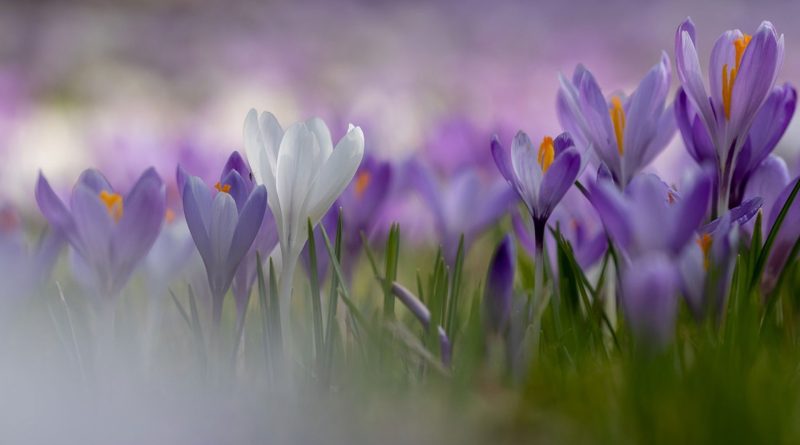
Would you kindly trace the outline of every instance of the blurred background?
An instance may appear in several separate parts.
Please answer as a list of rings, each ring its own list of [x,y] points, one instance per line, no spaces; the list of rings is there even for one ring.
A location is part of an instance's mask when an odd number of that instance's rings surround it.
[[[308,1],[298,2],[233,2],[221,0],[25,1],[0,3],[0,199],[31,208],[36,173],[40,168],[57,186],[68,187],[84,167],[98,167],[122,188],[152,164],[170,181],[178,161],[197,174],[213,178],[229,151],[240,148],[243,118],[249,108],[273,111],[284,124],[314,115],[326,118],[336,139],[351,121],[365,128],[368,150],[379,157],[401,159],[423,152],[435,163],[487,157],[489,136],[496,132],[507,141],[518,128],[537,136],[559,132],[554,106],[559,72],[569,76],[578,62],[592,70],[606,93],[631,90],[664,50],[671,56],[676,26],[688,15],[697,24],[700,55],[704,66],[715,38],[730,27],[752,32],[766,18],[786,35],[786,59],[779,81],[796,79],[800,73],[799,31],[800,1],[653,1],[641,2],[569,0],[554,2],[483,2],[470,0],[427,2]],[[678,141],[657,160],[655,167],[670,180],[685,155]],[[793,167],[800,134],[794,124],[779,148]]]

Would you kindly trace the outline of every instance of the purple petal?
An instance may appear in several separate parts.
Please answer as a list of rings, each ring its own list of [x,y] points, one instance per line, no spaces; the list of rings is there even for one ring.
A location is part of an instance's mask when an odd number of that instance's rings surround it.
[[[706,128],[714,128],[716,121],[709,102],[709,97],[703,84],[701,68],[695,45],[695,29],[691,19],[687,18],[678,28],[676,34],[675,49],[676,69],[683,88],[694,108],[699,110],[699,115]]]
[[[262,184],[255,189],[241,210],[227,257],[226,263],[236,268],[239,263],[252,244],[261,226],[265,214],[267,199],[267,193],[265,188]]]
[[[580,170],[581,162],[580,154],[573,148],[569,148],[563,152],[560,156],[555,159],[543,177],[539,194],[538,207],[536,216],[542,219],[546,219],[565,194],[574,183]]]
[[[183,190],[183,205],[186,222],[196,246],[202,258],[206,261],[210,260],[212,255],[211,244],[209,234],[211,219],[212,200],[211,193],[207,186],[197,177],[189,177]]]
[[[501,144],[497,135],[493,135],[491,142],[491,152],[496,165],[501,174],[509,183],[514,184],[515,180],[514,179],[513,170],[509,153],[505,149]]]
[[[54,229],[63,233],[74,247],[80,250],[82,247],[75,228],[75,223],[71,214],[62,201],[55,193],[46,179],[40,171],[35,189],[35,198],[38,206],[43,216]]]
[[[507,234],[496,249],[489,266],[484,299],[484,308],[486,312],[488,328],[493,332],[498,333],[503,331],[507,325],[510,316],[512,303],[515,265],[516,260],[513,240]]]
[[[705,219],[708,212],[712,186],[712,181],[707,172],[703,171],[693,179],[688,187],[683,192],[682,198],[674,204],[676,214],[675,223],[669,243],[673,253],[678,253],[690,241],[693,236],[695,231]]]
[[[613,183],[605,182],[599,182],[591,187],[589,198],[592,204],[596,210],[608,234],[620,248],[626,249],[630,245],[632,238],[632,228],[628,213],[628,207],[622,195]]]
[[[98,171],[94,169],[86,169],[80,176],[77,183],[87,187],[91,190],[98,194],[102,191],[113,192],[113,189],[105,177]]]
[[[674,329],[677,312],[677,302],[676,295],[678,288],[679,278],[672,261],[664,255],[649,255],[630,264],[624,271],[622,279],[622,301],[628,323],[636,338],[645,344],[658,347],[662,347],[670,342],[674,334]]]
[[[788,83],[773,89],[766,101],[757,114],[750,129],[748,139],[751,149],[747,171],[751,171],[764,161],[773,150],[785,132],[794,114],[797,98],[797,93]]]

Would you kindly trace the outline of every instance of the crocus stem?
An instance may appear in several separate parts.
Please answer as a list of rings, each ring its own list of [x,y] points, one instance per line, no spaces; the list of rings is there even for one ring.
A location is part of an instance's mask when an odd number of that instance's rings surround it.
[[[281,313],[281,323],[284,328],[288,328],[289,324],[290,307],[294,272],[299,259],[299,255],[286,255],[284,259],[280,274],[279,291],[279,297]]]

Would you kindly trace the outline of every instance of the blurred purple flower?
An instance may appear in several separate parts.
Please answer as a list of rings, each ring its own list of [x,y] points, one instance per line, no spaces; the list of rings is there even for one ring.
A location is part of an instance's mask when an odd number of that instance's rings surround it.
[[[660,62],[651,69],[633,93],[627,98],[614,96],[607,102],[592,74],[580,64],[576,69],[571,81],[561,76],[561,87],[558,94],[557,105],[559,121],[583,150],[591,147],[602,163],[606,165],[614,180],[620,187],[624,187],[665,148],[675,132],[674,114],[665,105],[670,83],[671,68],[667,54],[663,52]]]
[[[682,188],[683,196],[668,186],[656,176],[651,174],[640,175],[634,178],[623,192],[607,181],[599,181],[590,188],[590,198],[602,221],[608,234],[619,248],[630,257],[637,257],[649,252],[661,252],[673,256],[679,255],[703,221],[708,210],[711,188],[711,181],[706,173],[702,172],[687,180]]]
[[[769,109],[761,118],[745,155],[741,154],[748,143],[748,136],[775,82],[778,70],[782,64],[784,49],[783,36],[778,36],[771,22],[763,22],[752,37],[737,30],[725,31],[716,42],[711,53],[709,68],[709,92],[705,88],[695,43],[695,26],[688,18],[678,27],[675,40],[675,53],[677,70],[682,86],[677,97],[677,113],[680,126],[690,152],[696,159],[711,159],[716,167],[718,191],[715,195],[715,214],[721,214],[728,208],[737,204],[736,199],[729,202],[734,171],[740,156],[745,156],[739,175],[747,173],[750,166],[757,166],[770,150],[771,140],[774,134],[783,132],[781,120],[786,117],[786,106],[794,107],[794,92],[788,87],[775,92],[775,98],[767,105]]]
[[[428,330],[430,326],[431,316],[429,309],[415,296],[407,289],[395,281],[392,285],[392,292],[406,307],[422,325],[424,329]],[[440,344],[441,360],[445,366],[449,366],[452,358],[452,346],[448,337],[445,331],[441,326],[437,326],[437,331]]]
[[[533,220],[536,246],[537,250],[543,249],[544,232],[549,217],[564,195],[573,184],[580,172],[581,166],[581,157],[569,135],[564,132],[555,139],[544,137],[537,154],[530,139],[524,132],[520,131],[514,138],[510,153],[503,148],[498,139],[494,137],[491,144],[492,154],[499,171],[526,206]],[[473,202],[474,196],[469,196],[469,203]]]
[[[69,209],[57,196],[41,172],[36,187],[36,199],[41,212],[54,229],[62,233],[91,273],[91,281],[102,298],[112,298],[119,294],[135,268],[148,252],[158,236],[165,213],[165,189],[161,179],[153,169],[146,170],[126,196],[118,194],[98,171],[89,169],[83,172],[73,190]]]
[[[433,214],[435,227],[446,259],[451,266],[456,258],[460,237],[464,235],[464,247],[466,251],[476,237],[502,217],[508,210],[515,199],[514,192],[501,180],[488,182],[480,176],[478,172],[472,169],[465,170],[446,182],[440,182],[431,169],[422,164],[412,160],[406,164],[406,171],[414,185]]]
[[[474,123],[464,116],[460,115],[452,115],[441,120],[429,130],[424,149],[424,153],[434,168],[449,178],[467,169],[485,168],[491,160],[490,154],[486,152],[484,141],[491,136],[480,131]]]
[[[679,289],[680,278],[673,260],[663,253],[655,252],[643,256],[627,266],[622,277],[621,290],[621,300],[628,325],[639,343],[653,347],[664,347],[670,342],[674,335],[675,323],[678,305],[677,293]]]
[[[261,227],[266,210],[267,192],[263,185],[248,190],[248,186],[237,170],[233,169],[216,186],[216,195],[212,197],[212,191],[198,177],[188,177],[183,190],[183,204],[187,224],[205,266],[208,280],[212,295],[212,312],[214,323],[220,323],[223,299],[234,279],[238,267],[249,251]]]

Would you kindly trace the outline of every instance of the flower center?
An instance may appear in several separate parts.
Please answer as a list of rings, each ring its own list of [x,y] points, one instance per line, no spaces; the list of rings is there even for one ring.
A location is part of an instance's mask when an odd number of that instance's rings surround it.
[[[99,196],[101,200],[105,205],[110,216],[117,222],[122,218],[123,212],[123,199],[121,195],[116,193],[110,192],[104,190],[100,192]]]
[[[702,249],[704,260],[704,268],[706,271],[709,269],[710,261],[710,251],[713,241],[712,235],[705,233],[700,235],[696,241],[697,245]]]
[[[550,167],[553,162],[555,155],[554,144],[553,137],[545,136],[542,141],[538,153],[537,160],[542,169],[543,172],[546,172]]]
[[[365,192],[371,181],[371,174],[366,171],[361,171],[357,176],[355,182],[355,190],[356,196],[360,199]]]
[[[622,103],[619,97],[612,97],[611,102],[612,105],[609,111],[614,130],[618,151],[621,157],[624,153],[624,133],[626,122],[625,112],[623,108]]]
[[[722,95],[723,107],[726,119],[730,119],[731,102],[733,86],[738,72],[739,71],[742,58],[745,51],[752,38],[752,36],[745,34],[740,38],[736,39],[733,43],[735,50],[735,67],[728,71],[728,64],[724,64],[722,70]]]
[[[169,208],[167,208],[165,212],[165,220],[167,224],[171,223],[176,220],[176,216],[175,211]]]
[[[231,185],[229,184],[221,184],[221,182],[217,182],[214,187],[217,191],[225,193],[229,193],[231,189]]]

